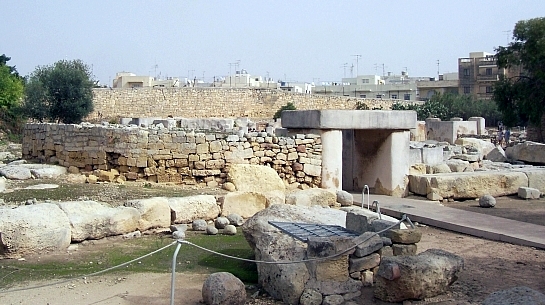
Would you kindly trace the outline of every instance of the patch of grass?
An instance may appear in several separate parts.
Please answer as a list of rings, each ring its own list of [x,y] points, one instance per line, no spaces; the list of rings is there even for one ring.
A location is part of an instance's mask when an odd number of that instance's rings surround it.
[[[149,253],[173,242],[170,237],[146,236],[136,239],[111,241],[102,247],[87,250],[81,249],[70,254],[40,262],[32,260],[26,261],[11,260],[5,259],[0,261],[0,288],[7,288],[17,283],[35,280],[44,280],[63,279],[83,276],[121,264]],[[252,283],[257,283],[257,268],[255,264],[227,258],[209,253],[183,243],[177,257],[176,272],[189,272],[205,274],[216,272],[229,272],[240,278],[243,282]],[[255,255],[240,231],[235,236],[220,235],[211,236],[198,232],[187,231],[187,240],[202,247],[233,256],[250,259]],[[167,273],[171,271],[172,258],[176,245],[124,267],[110,271],[110,273],[121,274],[129,272],[150,272]],[[87,245],[80,248],[93,248],[93,245]]]

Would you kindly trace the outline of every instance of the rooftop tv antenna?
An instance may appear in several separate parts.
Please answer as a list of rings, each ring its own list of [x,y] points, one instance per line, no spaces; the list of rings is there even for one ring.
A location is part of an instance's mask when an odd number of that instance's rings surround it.
[[[361,56],[363,55],[357,54],[355,55],[350,55],[356,58],[356,73],[358,77],[359,71],[359,58],[363,57]]]

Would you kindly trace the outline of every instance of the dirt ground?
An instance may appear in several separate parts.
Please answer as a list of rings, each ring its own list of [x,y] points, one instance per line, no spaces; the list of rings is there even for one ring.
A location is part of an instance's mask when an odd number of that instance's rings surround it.
[[[491,292],[523,285],[545,293],[545,251],[532,248],[491,241],[426,226],[420,226],[423,234],[422,241],[418,244],[419,252],[432,248],[440,248],[464,257],[465,268],[447,294],[426,300],[407,302],[403,304],[480,304]],[[108,274],[74,281],[69,283],[41,282],[22,283],[16,286],[25,290],[9,292],[0,291],[0,304],[131,304],[168,304],[170,299],[171,274],[141,273],[132,273],[121,276]],[[545,199],[531,201],[521,200],[515,197],[497,198],[497,207],[490,209],[478,208],[477,201],[446,202],[446,206],[538,224],[545,225]],[[175,304],[202,304],[201,290],[206,274],[178,273],[176,277]],[[119,189],[126,195],[138,196],[144,194],[155,197],[157,193],[139,185],[133,186],[129,185]],[[254,288],[248,290],[248,304],[282,304],[265,297],[255,299],[251,296],[257,292],[262,297],[263,292]],[[372,288],[364,290],[357,304],[389,304],[372,299]],[[8,275],[8,271],[0,269],[0,284],[3,277]],[[33,286],[51,284],[50,286],[34,289],[27,289]],[[110,185],[107,192],[113,192],[117,189]],[[55,258],[62,259],[62,255],[56,254]],[[109,198],[118,198],[110,193]],[[88,193],[84,195],[93,198]]]

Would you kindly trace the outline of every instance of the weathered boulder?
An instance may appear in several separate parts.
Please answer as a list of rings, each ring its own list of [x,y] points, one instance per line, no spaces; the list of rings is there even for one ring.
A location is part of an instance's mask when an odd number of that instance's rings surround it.
[[[504,150],[501,146],[498,145],[491,151],[486,155],[486,159],[495,162],[506,162],[509,160],[508,159]]]
[[[45,164],[23,164],[19,165],[26,168],[30,170],[31,174],[36,178],[40,179],[47,178],[54,178],[58,177],[67,173],[67,168],[62,166]]]
[[[375,297],[381,300],[389,302],[400,302],[410,299],[420,299],[433,297],[446,292],[449,286],[457,280],[457,275],[463,268],[464,263],[461,257],[439,249],[430,249],[415,256],[403,256],[383,257],[377,273],[374,293]]]
[[[335,193],[329,190],[318,188],[312,188],[304,190],[295,191],[291,193],[286,196],[286,204],[292,205],[305,206],[311,206],[316,205],[324,207],[330,207],[335,205],[337,198]]]
[[[517,194],[519,186],[528,186],[528,178],[523,172],[507,171],[496,171],[492,172],[471,172],[444,174],[422,175],[411,175],[409,178],[409,187],[411,192],[425,196],[430,192],[431,188],[435,188],[439,190],[439,195],[444,198],[452,198],[456,199],[465,198],[478,198],[486,194],[492,195],[493,197]]]
[[[337,190],[336,193],[337,198],[336,201],[342,205],[340,206],[351,206],[354,204],[353,195],[346,191],[342,190]]]
[[[244,218],[248,218],[252,216],[256,213],[268,207],[268,203],[267,199],[263,194],[255,192],[243,192],[237,191],[235,192],[231,192],[225,195],[220,202],[222,201],[221,208],[221,215],[225,216],[230,214],[235,213],[239,215]]]
[[[302,294],[300,298],[299,303],[301,305],[321,305],[322,303],[322,294],[317,291],[313,289],[305,289]]]
[[[439,163],[441,164],[429,165],[426,166],[427,170],[426,170],[428,174],[450,173],[452,172],[449,166],[445,163]]]
[[[476,152],[481,155],[486,155],[495,148],[495,145],[489,141],[479,139],[475,138],[458,138],[455,142],[456,145],[458,145],[466,147],[470,146],[476,149]]]
[[[233,213],[226,216],[226,217],[229,221],[231,225],[237,226],[241,226],[244,222],[244,220],[240,215]]]
[[[197,220],[193,220],[192,225],[192,230],[195,231],[205,231],[208,225],[206,221],[203,219],[195,219]]]
[[[218,229],[223,229],[228,225],[230,224],[230,220],[225,217],[218,217],[214,222],[215,227]]]
[[[123,206],[113,208],[94,201],[70,201],[56,203],[69,219],[71,228],[72,241],[77,242],[89,239],[100,239],[109,236],[126,234],[137,230],[140,214],[137,209]]]
[[[208,276],[205,281],[202,288],[202,295],[204,303],[210,305],[243,305],[246,301],[246,291],[243,282],[232,274],[227,272],[217,272],[219,273],[214,273]]]
[[[138,222],[138,229],[142,231],[147,230],[153,228],[165,228],[170,226],[171,222],[170,208],[168,200],[166,197],[152,197],[154,198],[131,200],[125,203],[125,206],[130,207],[136,208],[140,214],[140,218]]]
[[[485,208],[490,208],[495,206],[496,204],[496,200],[493,196],[489,195],[484,195],[480,197],[478,203],[479,201],[479,206]]]
[[[171,220],[175,223],[190,223],[194,220],[198,219],[211,220],[216,218],[220,213],[220,208],[216,202],[215,196],[210,195],[195,195],[197,196],[177,197],[168,198],[169,205],[171,210]]]
[[[32,178],[32,175],[30,169],[21,166],[15,165],[8,165],[0,167],[0,175],[6,177],[7,179],[20,180],[26,180]]]
[[[506,154],[509,159],[527,162],[537,164],[545,164],[545,144],[535,142],[528,141],[515,145],[506,149]]]
[[[482,305],[545,305],[545,295],[540,292],[524,286],[520,286],[509,289],[498,291],[492,293],[483,301]]]
[[[211,235],[217,235],[219,231],[214,225],[208,225],[206,228],[206,234]]]
[[[247,192],[264,192],[278,190],[285,191],[285,187],[284,183],[273,168],[267,166],[243,164],[232,164],[228,173],[228,180],[233,183],[238,191]]]
[[[244,235],[250,245],[254,249],[257,260],[273,261],[300,260],[306,258],[306,244],[283,233],[275,227],[269,224],[269,221],[276,221],[336,225],[344,226],[346,213],[342,211],[316,206],[308,207],[288,205],[273,205],[255,214],[242,225]],[[258,281],[273,298],[280,299],[289,304],[297,304],[305,288],[305,284],[310,278],[310,274],[304,262],[286,265],[258,264]]]
[[[519,187],[518,192],[518,197],[524,199],[539,199],[541,195],[541,192],[538,190],[533,188],[523,187]]]
[[[467,171],[467,168],[470,167],[470,163],[467,161],[456,159],[452,159],[445,162],[448,167],[450,168],[451,172],[463,172]]]
[[[8,256],[15,256],[28,253],[39,253],[45,251],[53,251],[64,250],[70,245],[71,239],[71,230],[69,220],[67,216],[59,207],[54,204],[48,203],[41,203],[41,204],[21,206],[14,209],[0,208],[0,253]]]
[[[228,235],[236,235],[237,231],[236,227],[233,225],[226,225],[223,230],[223,234]]]

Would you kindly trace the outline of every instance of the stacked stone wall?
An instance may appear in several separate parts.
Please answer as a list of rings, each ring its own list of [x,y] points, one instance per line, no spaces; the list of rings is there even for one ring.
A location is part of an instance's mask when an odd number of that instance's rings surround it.
[[[23,146],[23,158],[48,163],[57,164],[84,172],[116,170],[123,179],[194,184],[201,186],[216,186],[225,182],[230,165],[236,163],[245,163],[272,166],[287,184],[299,184],[317,188],[321,182],[322,145],[320,136],[312,134],[298,134],[292,137],[278,137],[262,132],[247,133],[243,136],[223,133],[200,133],[188,132],[180,129],[130,127],[115,125],[98,125],[83,123],[78,125],[46,124],[27,124],[24,131]]]
[[[210,117],[233,117],[272,118],[275,112],[289,102],[293,103],[298,110],[328,109],[355,109],[357,101],[366,103],[369,108],[390,109],[394,100],[382,99],[365,99],[350,97],[292,93],[276,89],[204,88],[136,88],[132,89],[94,89],[94,110],[86,119],[93,121],[124,117],[193,117],[203,118]]]

